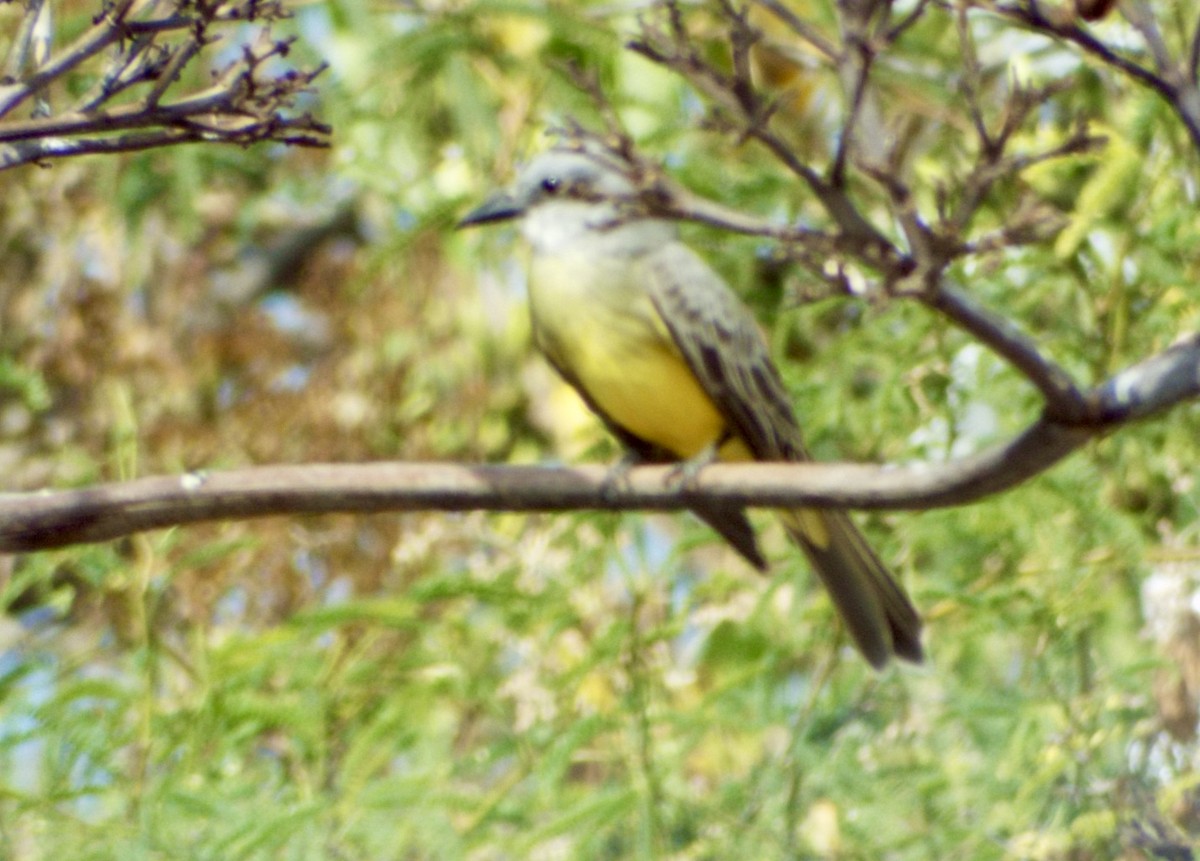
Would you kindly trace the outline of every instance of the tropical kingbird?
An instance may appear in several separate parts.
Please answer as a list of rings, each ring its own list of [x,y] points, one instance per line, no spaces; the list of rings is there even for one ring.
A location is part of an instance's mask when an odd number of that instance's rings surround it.
[[[533,250],[528,287],[533,333],[540,350],[637,459],[652,462],[722,460],[799,461],[808,460],[788,395],[753,316],[720,277],[677,237],[676,223],[636,213],[634,187],[616,161],[594,149],[560,146],[538,156],[522,171],[512,189],[492,197],[462,220],[460,227],[519,218],[521,231]],[[828,590],[858,648],[872,665],[880,668],[893,656],[921,662],[920,619],[910,600],[843,510],[796,509],[778,512],[788,532],[805,553]],[[692,509],[760,571],[767,567],[743,508],[725,503],[707,502]]]

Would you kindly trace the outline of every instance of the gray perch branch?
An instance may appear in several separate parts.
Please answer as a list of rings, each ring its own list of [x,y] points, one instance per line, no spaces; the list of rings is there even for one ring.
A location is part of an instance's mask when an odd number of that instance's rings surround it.
[[[0,495],[0,552],[23,552],[112,539],[146,530],[206,521],[303,514],[433,510],[560,511],[584,509],[686,509],[701,496],[735,501],[744,505],[841,507],[863,509],[925,509],[971,503],[1013,487],[1042,472],[1081,445],[1120,426],[1200,396],[1200,334],[1193,334],[1157,355],[1123,371],[1084,395],[1088,407],[1085,421],[1068,425],[1042,418],[1010,442],[958,461],[893,468],[847,464],[713,464],[684,487],[674,480],[671,466],[640,467],[616,486],[607,481],[610,471],[603,466],[561,467],[391,463],[284,465],[143,479],[78,489]]]

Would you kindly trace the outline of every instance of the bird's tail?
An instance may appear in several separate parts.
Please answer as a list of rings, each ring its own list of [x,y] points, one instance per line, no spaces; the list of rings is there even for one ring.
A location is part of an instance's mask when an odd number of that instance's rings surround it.
[[[798,509],[779,512],[785,528],[803,550],[828,591],[852,638],[866,659],[876,668],[884,666],[893,655],[919,664],[924,658],[920,639],[921,621],[909,598],[845,512],[837,510]]]

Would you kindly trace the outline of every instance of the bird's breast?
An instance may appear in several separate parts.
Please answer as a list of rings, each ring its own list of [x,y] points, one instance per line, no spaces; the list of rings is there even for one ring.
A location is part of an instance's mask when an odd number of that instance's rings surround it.
[[[540,348],[572,377],[608,419],[633,435],[682,458],[692,457],[722,436],[726,422],[685,361],[639,277],[638,259],[571,253],[534,256],[530,280],[530,304],[535,336]]]

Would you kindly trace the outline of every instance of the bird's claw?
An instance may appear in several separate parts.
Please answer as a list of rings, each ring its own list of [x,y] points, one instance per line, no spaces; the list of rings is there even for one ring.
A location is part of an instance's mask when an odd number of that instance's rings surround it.
[[[611,468],[601,483],[601,494],[604,499],[611,502],[623,491],[630,488],[629,476],[631,471],[641,460],[633,453],[626,453]]]
[[[706,447],[701,451],[689,459],[676,463],[669,472],[666,481],[668,485],[674,489],[694,490],[700,473],[706,467],[718,460],[718,448],[715,443]]]

